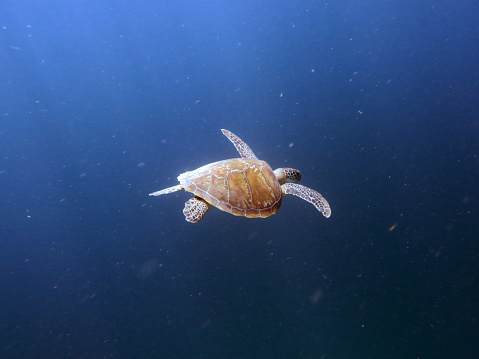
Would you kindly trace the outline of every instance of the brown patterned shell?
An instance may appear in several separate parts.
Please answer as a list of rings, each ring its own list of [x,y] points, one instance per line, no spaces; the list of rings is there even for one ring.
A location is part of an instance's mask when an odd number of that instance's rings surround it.
[[[181,174],[178,179],[185,190],[202,198],[212,205],[224,211],[234,215],[252,218],[261,217],[267,217],[275,214],[282,204],[282,190],[271,167],[264,161],[253,159],[230,159],[209,164],[192,171]]]

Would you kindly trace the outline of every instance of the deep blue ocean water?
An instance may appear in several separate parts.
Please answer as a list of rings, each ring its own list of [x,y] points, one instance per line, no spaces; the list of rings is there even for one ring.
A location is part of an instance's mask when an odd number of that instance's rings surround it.
[[[412,359],[477,357],[479,330],[479,189],[479,5],[474,1],[311,1],[118,1],[2,0],[0,10],[0,358],[299,358],[316,359],[385,358]],[[258,156],[276,167],[293,167],[302,170],[302,184],[321,192],[332,206],[332,216],[327,220],[308,203],[287,195],[278,214],[267,219],[245,219],[212,209],[198,225],[186,222],[181,210],[191,194],[182,192],[154,198],[147,194],[177,184],[177,175],[211,162],[238,156],[232,144],[220,133],[225,127],[244,139]]]

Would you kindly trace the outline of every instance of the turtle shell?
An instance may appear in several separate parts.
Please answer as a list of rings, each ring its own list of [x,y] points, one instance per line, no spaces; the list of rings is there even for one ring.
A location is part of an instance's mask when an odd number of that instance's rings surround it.
[[[185,190],[202,198],[212,205],[224,211],[234,215],[252,218],[267,217],[275,214],[282,204],[282,189],[273,171],[267,162],[254,159],[242,159],[238,158],[220,161],[209,164],[192,171],[181,174],[178,179]]]

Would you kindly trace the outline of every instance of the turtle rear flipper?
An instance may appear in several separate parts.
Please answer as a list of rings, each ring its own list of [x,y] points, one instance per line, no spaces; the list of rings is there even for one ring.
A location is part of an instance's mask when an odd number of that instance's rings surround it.
[[[168,194],[173,192],[180,191],[184,189],[184,188],[181,184],[179,185],[178,185],[171,187],[158,191],[154,192],[149,194],[149,196],[159,196],[164,194]]]
[[[331,210],[329,205],[325,198],[321,194],[316,191],[304,186],[298,184],[290,183],[286,183],[281,186],[283,194],[292,194],[299,197],[308,202],[312,204],[327,218],[329,218],[331,214]]]
[[[203,199],[197,196],[192,198],[185,203],[185,207],[183,211],[186,221],[193,223],[195,223],[201,220],[207,212],[212,206],[207,202]]]

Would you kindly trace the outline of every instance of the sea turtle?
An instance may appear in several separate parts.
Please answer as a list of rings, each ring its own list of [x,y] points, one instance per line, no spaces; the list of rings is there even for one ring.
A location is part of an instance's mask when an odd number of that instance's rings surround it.
[[[301,175],[298,170],[290,168],[280,168],[273,171],[267,162],[258,159],[248,145],[230,131],[222,129],[222,133],[231,141],[242,158],[224,160],[205,165],[195,170],[186,172],[178,176],[179,185],[148,194],[152,196],[157,196],[183,190],[193,193],[195,196],[186,202],[183,212],[187,221],[195,223],[201,220],[209,209],[214,206],[233,215],[251,218],[264,218],[275,214],[281,206],[283,195],[288,194],[293,194],[312,204],[327,218],[332,214],[328,203],[321,194],[307,187],[295,183],[301,179]]]

